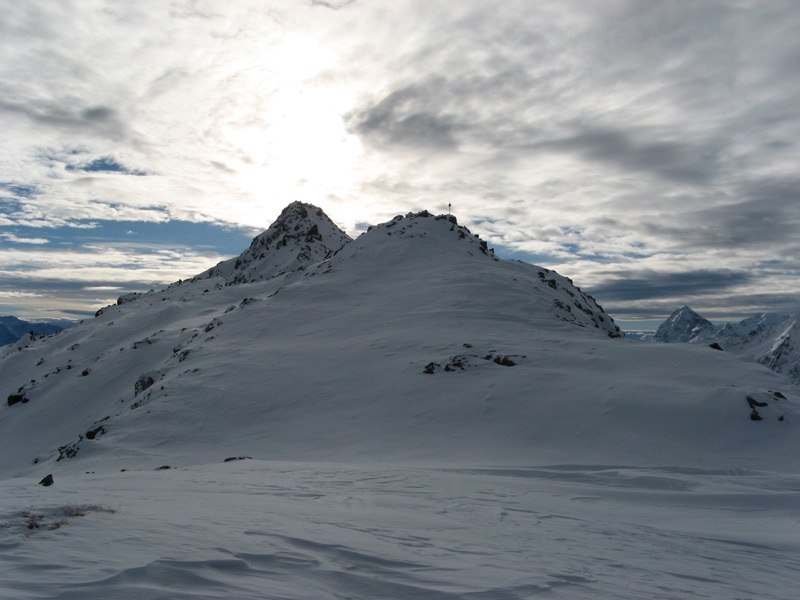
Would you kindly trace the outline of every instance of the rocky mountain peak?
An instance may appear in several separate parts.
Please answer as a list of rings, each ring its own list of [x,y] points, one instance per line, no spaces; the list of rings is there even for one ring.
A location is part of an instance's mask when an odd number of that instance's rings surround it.
[[[704,318],[687,306],[682,306],[674,311],[659,327],[654,336],[653,340],[659,342],[689,342],[705,336],[710,336],[715,333],[716,328],[711,322]]]
[[[248,248],[238,257],[221,262],[214,267],[194,278],[194,280],[220,277],[224,279],[226,284],[250,283],[275,277],[285,273],[304,269],[307,266],[330,257],[352,239],[320,209],[313,205],[295,201],[284,208],[277,220],[265,231],[254,238]]]

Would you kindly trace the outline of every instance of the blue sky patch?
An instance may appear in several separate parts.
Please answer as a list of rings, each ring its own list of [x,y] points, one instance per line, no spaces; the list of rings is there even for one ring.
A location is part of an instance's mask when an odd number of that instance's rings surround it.
[[[67,165],[65,169],[69,171],[79,171],[105,173],[115,173],[138,176],[144,176],[148,174],[143,171],[129,169],[112,157],[107,156],[96,159],[82,166]]]

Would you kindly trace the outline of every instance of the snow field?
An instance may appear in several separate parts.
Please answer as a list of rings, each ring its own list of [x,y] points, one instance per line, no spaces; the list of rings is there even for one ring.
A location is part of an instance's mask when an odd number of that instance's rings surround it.
[[[12,598],[373,598],[701,598],[784,598],[798,583],[796,566],[800,549],[800,478],[749,472],[720,472],[569,465],[540,468],[468,468],[268,462],[245,460],[177,469],[63,476],[46,490],[28,478],[0,482],[0,548],[0,596]],[[26,511],[50,516],[63,522],[57,529],[27,529]],[[59,517],[65,507],[82,508],[83,516]]]

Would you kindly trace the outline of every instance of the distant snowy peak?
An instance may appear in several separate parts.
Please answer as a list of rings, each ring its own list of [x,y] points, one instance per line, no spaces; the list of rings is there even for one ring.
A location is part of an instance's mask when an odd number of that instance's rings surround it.
[[[684,306],[674,312],[659,328],[652,341],[672,343],[673,342],[704,343],[736,354],[748,356],[776,372],[786,375],[796,383],[800,383],[800,315],[794,314],[763,313],[743,320],[737,323],[728,323],[721,326],[715,326],[689,308]]]
[[[713,336],[716,332],[716,327],[709,321],[704,318],[687,306],[683,306],[676,310],[661,324],[653,337],[653,341],[668,343],[700,341]]]
[[[19,319],[13,316],[4,316],[0,318],[0,346],[10,344],[17,341],[31,333],[37,336],[44,336],[56,333],[65,327],[58,324],[46,322],[31,322]]]
[[[254,238],[250,246],[240,256],[221,262],[214,267],[196,276],[192,281],[220,277],[228,284],[250,283],[271,278],[290,272],[299,270],[330,257],[352,239],[319,208],[305,203],[293,202],[284,209],[276,221],[264,232]]]

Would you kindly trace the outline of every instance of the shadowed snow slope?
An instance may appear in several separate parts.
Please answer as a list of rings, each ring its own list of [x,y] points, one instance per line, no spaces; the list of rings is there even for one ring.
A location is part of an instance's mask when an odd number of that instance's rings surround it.
[[[49,338],[6,350],[0,362],[0,392],[9,399],[0,408],[0,473],[2,477],[202,463],[246,455],[263,460],[315,460],[526,465],[563,463],[795,470],[799,468],[797,391],[787,380],[750,361],[704,347],[651,344],[619,339],[618,329],[597,303],[557,273],[524,263],[497,259],[487,245],[451,219],[422,213],[394,219],[349,242],[318,208],[296,203],[236,261],[223,263],[198,277],[100,311],[97,317]]]

